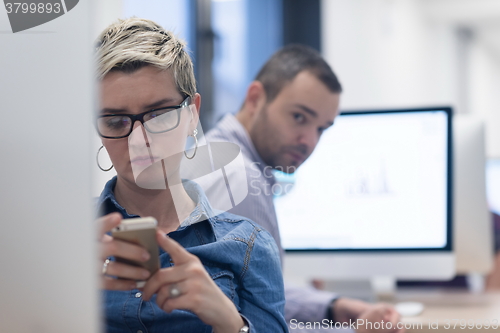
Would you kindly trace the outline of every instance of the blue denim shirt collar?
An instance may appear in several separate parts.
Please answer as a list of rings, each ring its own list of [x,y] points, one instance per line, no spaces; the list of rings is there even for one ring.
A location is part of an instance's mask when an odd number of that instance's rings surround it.
[[[188,180],[183,180],[182,183],[187,193],[195,204],[195,207],[188,217],[181,223],[178,230],[184,229],[188,226],[208,219],[212,224],[216,222],[213,220],[214,212],[205,194],[199,185],[192,181]],[[117,202],[114,194],[114,190],[117,180],[116,176],[107,182],[98,200],[97,206],[100,210],[104,202],[109,201],[116,209],[116,211],[120,212],[124,217],[129,218],[139,217],[138,215],[130,214],[126,211],[126,209]]]

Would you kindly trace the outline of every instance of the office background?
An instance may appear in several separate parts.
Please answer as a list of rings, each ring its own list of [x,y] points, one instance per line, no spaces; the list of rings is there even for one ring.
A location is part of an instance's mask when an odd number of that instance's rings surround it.
[[[19,34],[12,34],[5,11],[0,11],[1,75],[3,121],[0,133],[2,146],[1,209],[2,213],[0,291],[2,295],[0,325],[3,331],[89,332],[98,330],[98,293],[88,292],[96,287],[95,239],[91,198],[102,190],[101,180],[110,179],[111,173],[99,173],[94,163],[99,141],[90,123],[95,93],[92,83],[91,42],[104,27],[119,17],[140,16],[152,19],[181,35],[189,44],[195,62],[200,91],[203,95],[204,128],[208,129],[223,113],[237,111],[242,101],[246,87],[265,60],[279,47],[290,42],[303,42],[319,49],[337,72],[344,86],[342,109],[425,106],[440,104],[454,105],[456,113],[483,116],[487,127],[487,155],[492,166],[488,182],[491,200],[499,197],[500,139],[500,50],[500,2],[495,0],[242,0],[90,0],[80,2],[70,13],[44,25]],[[500,210],[498,202],[491,201],[492,209]],[[77,289],[67,281],[78,281]],[[87,128],[74,124],[90,124]]]
[[[267,58],[282,45],[294,42],[305,43],[321,51],[340,78],[344,88],[341,108],[346,109],[423,106],[428,105],[452,105],[459,114],[478,114],[487,120],[487,151],[489,157],[500,158],[500,129],[499,93],[500,87],[500,3],[494,0],[256,0],[110,0],[99,4],[95,27],[98,32],[116,17],[136,16],[150,18],[175,31],[186,40],[195,61],[199,89],[204,99],[203,110],[203,121],[208,128],[224,113],[236,111],[240,106],[247,85]]]
[[[186,41],[194,61],[199,90],[203,98],[201,117],[204,130],[210,129],[216,121],[229,112],[235,113],[240,107],[248,84],[268,57],[280,47],[289,43],[304,43],[320,51],[331,65],[341,80],[344,90],[341,102],[342,110],[421,107],[451,104],[456,114],[471,115],[484,119],[488,173],[488,192],[492,210],[500,213],[500,193],[498,178],[500,159],[500,82],[500,2],[495,0],[225,0],[109,0],[96,3],[95,35],[116,18],[135,16],[149,18],[174,31]],[[101,191],[103,182],[111,175],[99,173],[96,169],[94,191],[96,195]],[[99,145],[97,136],[95,146]]]

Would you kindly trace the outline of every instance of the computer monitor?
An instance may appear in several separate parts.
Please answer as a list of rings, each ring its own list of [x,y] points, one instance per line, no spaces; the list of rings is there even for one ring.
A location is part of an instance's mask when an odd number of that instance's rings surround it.
[[[493,224],[491,212],[488,207],[486,183],[485,132],[484,124],[481,118],[468,115],[459,115],[454,117],[454,187],[454,247],[456,258],[456,266],[457,274],[467,275],[472,274],[486,274],[493,268],[493,254],[494,250],[493,239]],[[489,188],[491,192],[494,181]]]
[[[100,332],[101,324],[100,294],[98,281],[99,267],[97,252],[97,227],[95,222],[94,203],[90,195],[91,167],[95,167],[95,150],[90,150],[91,132],[94,107],[94,94],[93,77],[95,72],[92,48],[92,19],[98,15],[94,10],[95,1],[66,1],[66,7],[56,15],[48,14],[49,4],[57,4],[62,2],[46,1],[39,14],[22,12],[24,4],[16,3],[19,13],[8,16],[4,9],[0,10],[0,30],[2,49],[0,53],[0,65],[1,107],[4,120],[0,123],[1,170],[0,175],[0,211],[2,215],[0,239],[0,332],[28,333],[33,332],[66,332],[77,333]],[[17,33],[12,33],[9,18],[20,24],[38,23],[42,25]]]
[[[500,215],[500,158],[491,158],[486,163],[486,168],[487,190],[487,198],[490,210],[495,214]]]
[[[296,281],[313,278],[338,279],[365,279],[384,277],[395,279],[449,279],[455,275],[455,260],[452,247],[452,111],[449,107],[345,112],[336,118],[334,126],[325,132],[312,155],[295,173],[277,175],[285,194],[275,198],[276,210],[281,232],[282,243],[286,251],[284,269],[285,279]]]
[[[490,211],[495,215],[493,215],[494,235],[494,252],[498,252],[500,249],[500,158],[499,157],[495,158],[490,158],[486,163],[486,172],[487,194],[488,203]]]

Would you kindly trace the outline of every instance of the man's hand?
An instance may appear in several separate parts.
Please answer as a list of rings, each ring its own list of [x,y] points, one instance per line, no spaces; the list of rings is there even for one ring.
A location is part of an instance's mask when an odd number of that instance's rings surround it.
[[[357,321],[359,324],[363,320],[364,325],[358,327],[357,332],[359,333],[372,332],[404,333],[404,328],[398,330],[397,325],[400,320],[400,315],[391,305],[380,303],[373,305],[359,300],[344,298],[340,298],[335,301],[333,308],[333,316],[337,322],[342,322]],[[377,323],[382,323],[383,320],[384,326],[377,326],[378,330],[365,324],[369,322],[373,324]],[[389,330],[387,326],[393,327]]]
[[[380,304],[371,305],[370,309],[361,314],[357,319],[363,320],[364,324],[362,327],[358,327],[357,332],[391,332],[402,333],[405,331],[404,328],[398,329],[397,326],[400,321],[400,316],[398,312],[392,306],[387,304],[379,303]],[[380,329],[375,329],[372,325],[377,322],[384,324],[380,326]],[[367,321],[373,324],[366,325]]]

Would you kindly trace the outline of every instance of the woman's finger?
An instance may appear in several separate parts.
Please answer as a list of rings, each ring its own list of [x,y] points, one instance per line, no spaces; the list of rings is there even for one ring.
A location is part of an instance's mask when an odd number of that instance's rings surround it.
[[[136,284],[137,282],[133,280],[119,279],[112,278],[107,276],[103,276],[102,281],[102,288],[106,290],[130,290],[136,288]]]
[[[189,270],[187,267],[177,266],[170,267],[161,269],[149,279],[144,287],[143,294],[143,299],[147,301],[165,285],[176,283],[189,278]]]
[[[106,275],[113,276],[120,278],[134,280],[146,280],[150,275],[149,271],[143,268],[129,265],[115,261],[111,261],[107,264]]]
[[[114,212],[101,217],[96,220],[98,224],[99,230],[99,237],[101,237],[111,230],[115,227],[119,225],[122,219],[122,217],[120,213]]]
[[[186,297],[189,290],[188,281],[184,280],[185,281],[180,281],[176,283],[166,284],[162,286],[157,294],[156,302],[158,306],[168,312],[172,311],[173,309],[167,311],[163,306],[167,301],[168,299]],[[176,296],[172,290],[176,288],[179,294]],[[182,309],[192,310],[186,307]],[[186,306],[188,305],[186,302]]]
[[[227,322],[227,319],[232,315],[239,317],[237,309],[233,303],[218,287],[212,280],[208,281],[199,279],[188,279],[172,285],[164,286],[160,289],[156,300],[159,307],[164,311],[169,313],[176,309],[192,311],[204,322],[212,326],[218,322]],[[179,293],[179,297],[172,297],[171,293],[172,287],[178,288]]]
[[[138,245],[122,241],[115,239],[111,238],[108,240],[102,242],[101,257],[104,261],[108,257],[114,256],[130,260],[137,261],[141,262],[146,261],[150,258],[149,252],[144,248]]]
[[[157,232],[157,239],[158,243],[170,256],[174,263],[174,264],[178,265],[195,260],[198,260],[198,258],[187,251],[184,247],[174,240],[169,237],[164,233],[159,230]]]

